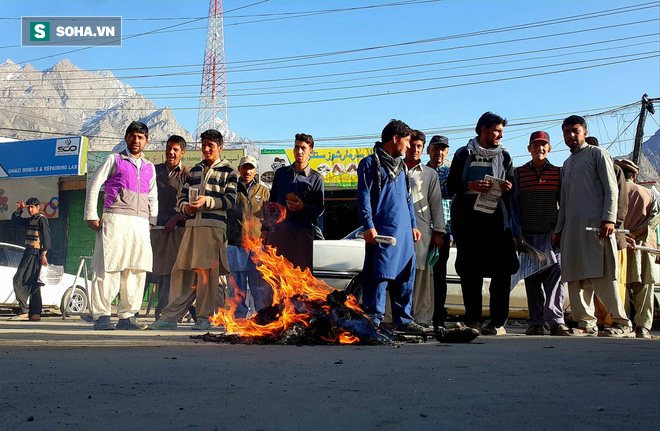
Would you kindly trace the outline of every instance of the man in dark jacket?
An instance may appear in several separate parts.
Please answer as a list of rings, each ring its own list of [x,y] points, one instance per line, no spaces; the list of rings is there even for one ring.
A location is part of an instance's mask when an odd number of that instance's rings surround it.
[[[510,226],[509,198],[512,192],[513,168],[511,156],[500,143],[507,122],[504,118],[487,111],[480,118],[475,129],[477,136],[469,141],[467,145],[458,149],[453,158],[448,179],[448,188],[455,196],[451,209],[451,226],[457,248],[456,269],[460,277],[465,309],[465,323],[485,335],[503,335],[507,332],[504,327],[508,319],[511,276],[518,270],[518,262]],[[490,323],[482,329],[482,285],[485,277],[490,277]],[[491,200],[497,204],[492,209],[476,209],[475,203],[487,196],[495,198],[491,192],[492,187],[498,187],[502,197]]]
[[[39,275],[42,267],[48,265],[46,254],[51,248],[51,239],[49,226],[47,218],[40,211],[40,202],[36,197],[31,197],[26,202],[20,201],[16,203],[17,209],[12,216],[13,222],[27,228],[24,253],[13,279],[14,292],[20,308],[19,315],[15,316],[16,319],[28,319],[32,321],[41,321],[42,301],[40,287],[44,284],[39,282]],[[26,219],[21,217],[23,209],[27,209],[31,218]]]

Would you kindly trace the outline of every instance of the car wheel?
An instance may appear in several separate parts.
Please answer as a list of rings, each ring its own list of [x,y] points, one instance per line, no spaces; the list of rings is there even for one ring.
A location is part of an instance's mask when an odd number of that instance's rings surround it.
[[[346,292],[353,295],[360,304],[364,303],[363,302],[363,292],[362,279],[362,275],[360,274],[351,281],[346,289]]]
[[[84,313],[88,306],[88,299],[86,294],[84,290],[78,287],[76,287],[74,291],[73,287],[70,287],[65,293],[62,299],[61,310],[64,314],[65,310],[67,314],[79,314]]]

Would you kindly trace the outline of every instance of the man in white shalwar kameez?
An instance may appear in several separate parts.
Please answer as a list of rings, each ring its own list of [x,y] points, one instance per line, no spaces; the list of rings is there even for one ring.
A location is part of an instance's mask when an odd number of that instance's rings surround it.
[[[156,179],[154,165],[144,157],[142,152],[148,141],[148,128],[144,123],[134,122],[129,125],[125,135],[127,149],[117,154],[110,154],[95,173],[88,185],[84,218],[91,229],[97,232],[92,264],[93,276],[90,301],[92,316],[95,320],[94,329],[103,330],[115,329],[110,319],[112,301],[119,292],[118,318],[116,329],[146,329],[146,325],[139,323],[135,315],[141,308],[146,272],[152,270],[152,252],[150,240],[150,225],[155,225],[158,211]],[[98,216],[97,205],[100,188],[105,185],[105,195],[102,219]]]
[[[618,189],[611,157],[603,148],[588,145],[585,141],[588,132],[584,118],[574,115],[565,119],[562,125],[564,140],[572,153],[563,165],[559,216],[556,228],[555,242],[560,241],[562,257],[562,281],[566,282],[573,316],[579,325],[571,334],[585,336],[630,336],[631,326],[618,293],[617,282],[618,270],[614,226],[616,221]],[[599,334],[597,330],[594,303],[594,292],[603,303],[612,319],[612,326]],[[598,232],[586,231],[588,227],[598,228]]]
[[[404,160],[407,166],[410,186],[418,229],[422,235],[420,241],[414,244],[416,260],[415,282],[413,289],[412,315],[417,323],[431,325],[433,316],[434,306],[433,271],[428,262],[428,258],[431,247],[442,247],[445,228],[441,190],[437,172],[433,169],[420,163],[425,143],[425,134],[414,129],[411,135],[410,147],[407,151]]]

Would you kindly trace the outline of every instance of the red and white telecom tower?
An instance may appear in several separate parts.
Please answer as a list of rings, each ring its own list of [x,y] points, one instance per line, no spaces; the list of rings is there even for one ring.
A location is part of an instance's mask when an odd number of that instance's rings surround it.
[[[222,0],[210,0],[207,35],[202,78],[197,129],[195,135],[196,141],[200,143],[200,134],[208,129],[215,129],[226,135],[228,130],[226,72],[225,65],[223,8]]]

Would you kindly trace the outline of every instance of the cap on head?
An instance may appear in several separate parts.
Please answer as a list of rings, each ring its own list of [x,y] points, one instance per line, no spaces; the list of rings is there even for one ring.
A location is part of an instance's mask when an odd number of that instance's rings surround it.
[[[239,166],[240,167],[246,164],[250,164],[254,167],[258,167],[256,159],[252,156],[248,156],[250,155],[246,156],[245,156],[240,159]]]
[[[544,131],[536,131],[531,134],[530,137],[529,143],[538,142],[543,142],[547,144],[550,144],[550,138],[548,133]]]
[[[437,145],[441,148],[447,148],[451,145],[449,145],[449,141],[447,137],[440,135],[434,135],[431,139],[429,143],[429,145]]]
[[[639,172],[639,166],[630,160],[626,159],[618,159],[613,162],[620,167],[625,171],[629,171],[635,173],[633,174],[638,174]]]
[[[25,205],[32,206],[40,206],[40,200],[35,197],[30,197],[25,203]]]

